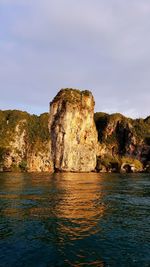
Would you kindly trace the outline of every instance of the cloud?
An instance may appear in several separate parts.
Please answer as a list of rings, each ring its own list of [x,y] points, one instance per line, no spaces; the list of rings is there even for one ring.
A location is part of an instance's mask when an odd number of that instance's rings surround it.
[[[0,55],[1,63],[0,67],[1,93],[0,103],[2,108],[7,108],[11,106],[27,109],[32,112],[34,108],[36,113],[48,110],[48,103],[54,96],[61,87],[69,87],[92,89],[96,102],[96,110],[100,111],[105,110],[112,112],[121,112],[133,116],[145,116],[149,115],[148,105],[150,98],[150,92],[149,88],[150,80],[150,55],[149,51],[150,43],[150,37],[149,33],[150,23],[150,4],[148,0],[129,0],[122,2],[118,0],[97,0],[93,1],[89,0],[79,0],[75,1],[71,0],[31,0],[29,1],[11,0],[0,1],[0,22],[3,28],[0,34]]]

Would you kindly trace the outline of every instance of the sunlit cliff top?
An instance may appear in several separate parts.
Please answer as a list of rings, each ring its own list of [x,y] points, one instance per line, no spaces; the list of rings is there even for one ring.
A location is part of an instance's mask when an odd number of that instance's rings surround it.
[[[81,91],[77,89],[67,88],[63,89],[62,88],[54,98],[52,102],[51,103],[57,102],[58,101],[62,99],[65,101],[72,103],[77,103],[81,101],[81,97],[84,96],[86,96],[93,97],[91,92],[89,90],[85,90]]]

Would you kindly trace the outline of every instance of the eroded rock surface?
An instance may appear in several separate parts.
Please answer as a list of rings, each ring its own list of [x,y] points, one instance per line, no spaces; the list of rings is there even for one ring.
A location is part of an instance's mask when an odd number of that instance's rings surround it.
[[[97,144],[98,138],[94,120],[94,99],[92,94],[88,91],[82,91],[70,89],[64,89],[59,92],[50,105],[50,117],[49,122],[50,136],[52,148],[52,156],[54,165],[54,169],[60,171],[83,172],[89,172],[94,170],[96,166],[96,158]]]
[[[103,165],[107,168],[107,171],[111,171],[113,170],[118,171],[122,171],[122,166],[126,165],[131,167],[131,171],[136,171],[138,172],[144,170],[148,171],[149,166],[150,154],[150,122],[149,117],[145,119],[134,119],[128,118],[118,113],[109,115],[105,113],[99,112],[101,113],[95,113],[95,120],[97,128],[98,134],[99,144],[97,153],[98,161],[97,167],[100,171]]]
[[[95,170],[99,172],[120,172],[118,171],[150,172],[150,117],[143,119],[134,119],[128,118],[118,113],[109,115],[101,112],[94,114],[94,100],[90,91],[82,91],[70,89],[64,89],[59,92],[51,103],[50,108],[50,113],[44,113],[39,116],[31,115],[26,112],[11,110],[0,111],[0,171],[23,171],[52,172],[55,170],[73,172],[89,172]]]
[[[39,172],[44,171],[53,172],[53,163],[51,157],[51,148],[49,132],[48,127],[48,113],[43,114],[39,116],[33,115],[28,114],[28,113],[15,110],[9,111],[0,111],[0,171],[27,171],[31,172],[35,171]]]

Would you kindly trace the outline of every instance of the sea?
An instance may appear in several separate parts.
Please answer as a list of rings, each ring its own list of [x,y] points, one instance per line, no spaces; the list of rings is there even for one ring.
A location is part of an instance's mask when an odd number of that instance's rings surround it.
[[[150,174],[123,174],[81,173],[57,173],[53,174],[45,173],[0,173],[0,267],[26,267],[81,266],[116,267],[150,267]]]

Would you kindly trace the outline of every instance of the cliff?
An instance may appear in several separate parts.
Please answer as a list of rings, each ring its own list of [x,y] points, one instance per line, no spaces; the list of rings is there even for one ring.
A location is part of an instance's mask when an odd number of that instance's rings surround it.
[[[143,119],[134,119],[128,118],[118,113],[109,115],[105,113],[99,112],[94,114],[94,99],[90,91],[82,91],[71,89],[61,89],[50,104],[50,112],[42,114],[39,116],[31,115],[26,112],[12,110],[0,111],[0,171],[46,171],[50,172],[57,171],[88,172],[96,170],[102,172],[116,172],[145,171],[150,172],[150,117]]]
[[[97,154],[100,165],[104,165],[108,169],[116,168],[114,169],[121,169],[121,165],[126,163],[133,166],[135,170],[140,171],[144,169],[142,168],[148,169],[150,160],[150,121],[149,117],[145,119],[136,119],[134,120],[117,113],[111,115],[104,113],[98,112],[100,113],[95,113],[95,121],[98,133],[99,145]]]
[[[59,92],[50,105],[50,112],[49,125],[51,141],[52,149],[51,147],[54,166],[54,169],[60,171],[85,172],[89,172],[94,170],[96,165],[96,161],[97,145],[98,140],[97,133],[94,121],[94,99],[90,91],[82,91],[70,89],[64,89]]]
[[[31,115],[26,112],[19,111],[15,110],[7,110],[5,111],[0,111],[0,170],[3,171],[53,171],[50,150],[50,141],[48,127],[48,113],[45,113],[39,116]]]

